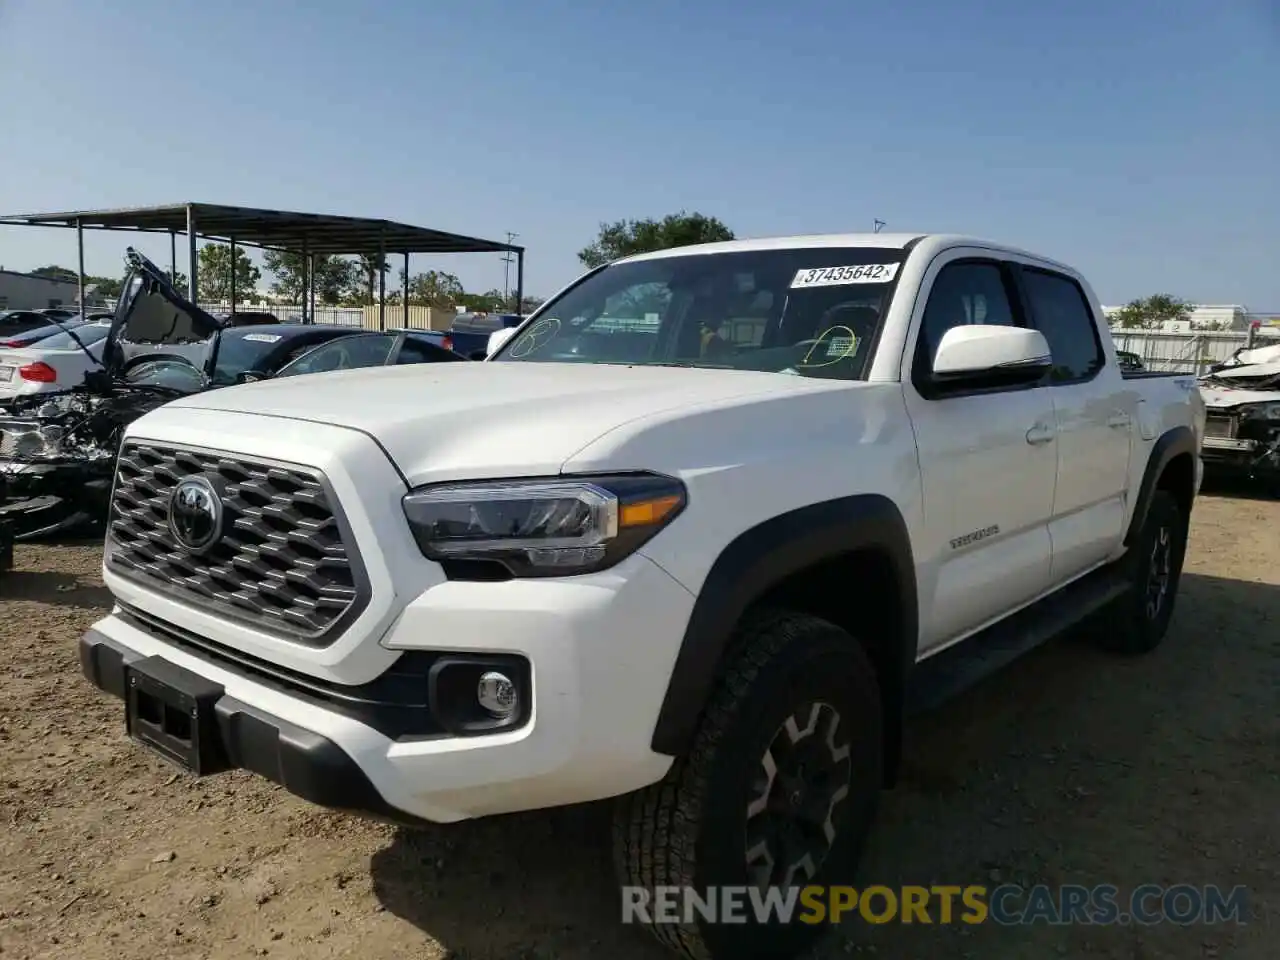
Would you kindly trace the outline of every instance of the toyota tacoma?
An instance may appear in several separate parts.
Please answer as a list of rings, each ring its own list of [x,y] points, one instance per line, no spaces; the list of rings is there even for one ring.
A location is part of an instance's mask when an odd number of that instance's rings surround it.
[[[545,303],[485,362],[347,371],[240,386],[177,399],[127,425],[117,466],[102,572],[116,604],[80,641],[85,676],[124,701],[123,722],[133,739],[197,775],[248,768],[314,803],[407,823],[444,822],[616,797],[614,852],[626,885],[770,888],[849,882],[878,802],[898,770],[904,715],[932,705],[1097,611],[1109,611],[1098,639],[1122,654],[1149,651],[1162,641],[1174,609],[1191,511],[1199,489],[1204,410],[1193,376],[1125,376],[1093,290],[1074,269],[1037,255],[966,237],[873,234],[734,241],[632,256],[590,271]],[[652,931],[687,956],[788,957],[816,932],[803,924],[716,924],[688,916]]]

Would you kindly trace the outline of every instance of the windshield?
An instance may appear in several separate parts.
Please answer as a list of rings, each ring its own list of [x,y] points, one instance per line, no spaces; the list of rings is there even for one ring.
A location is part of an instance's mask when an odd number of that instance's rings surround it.
[[[77,329],[79,325],[73,323],[60,326],[52,324],[45,326],[31,328],[16,335],[14,339],[20,339],[33,344],[37,342],[42,343],[55,336],[61,334],[67,329]]]
[[[903,249],[818,247],[675,256],[613,265],[591,275],[539,311],[537,318],[501,348],[490,360],[581,363],[656,364],[764,371],[836,379],[858,379],[865,376],[873,340],[888,304],[904,254]]]
[[[73,328],[75,336],[79,342],[68,333],[64,331],[42,339],[39,344],[42,349],[79,349],[80,343],[87,347],[104,339],[109,332],[110,324],[102,324],[92,323]]]
[[[186,394],[199,392],[206,388],[206,384],[203,375],[193,364],[179,357],[161,357],[154,359],[145,359],[133,366],[122,378],[128,384],[158,387]]]
[[[261,328],[247,327],[226,329],[221,333],[212,381],[216,385],[229,385],[235,383],[238,374],[252,370],[268,373],[260,366],[285,338],[281,333],[264,332]]]

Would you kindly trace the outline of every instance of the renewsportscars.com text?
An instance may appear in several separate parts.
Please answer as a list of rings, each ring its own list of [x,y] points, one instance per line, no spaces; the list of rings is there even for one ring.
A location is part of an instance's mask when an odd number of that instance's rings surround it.
[[[623,923],[676,924],[700,921],[715,923],[787,923],[824,924],[856,919],[873,924],[984,924],[1114,925],[1171,923],[1182,926],[1247,922],[1247,890],[1239,885],[1228,890],[1215,886],[1143,884],[1124,894],[1114,885],[1023,886],[1008,884],[992,888],[980,885],[829,887],[816,886],[760,889],[728,886],[702,890],[673,886],[650,889],[631,886],[622,888]]]

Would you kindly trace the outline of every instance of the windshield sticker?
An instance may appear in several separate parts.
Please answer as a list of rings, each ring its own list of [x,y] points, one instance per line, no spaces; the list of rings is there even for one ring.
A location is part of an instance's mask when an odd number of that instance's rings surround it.
[[[560,318],[548,317],[539,320],[511,345],[507,354],[508,359],[520,359],[533,353],[539,348],[553,339],[559,331],[561,324]]]
[[[865,264],[804,269],[798,270],[791,284],[791,289],[871,283],[889,282],[895,277],[899,264]]]
[[[282,339],[282,335],[277,335],[257,333],[251,333],[243,337],[244,341],[264,343],[276,343]]]
[[[800,365],[807,367],[821,367],[831,365],[855,355],[860,342],[855,332],[847,326],[834,326],[826,330],[813,342]],[[826,359],[815,359],[822,356]]]

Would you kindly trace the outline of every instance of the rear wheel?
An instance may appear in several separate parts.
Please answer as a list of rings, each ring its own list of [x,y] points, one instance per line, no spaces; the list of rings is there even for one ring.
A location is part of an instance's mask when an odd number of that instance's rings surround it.
[[[649,892],[649,910],[654,911],[653,891],[663,887],[681,887],[719,910],[724,887],[777,888],[785,900],[789,886],[850,884],[875,812],[882,781],[882,713],[876,674],[864,650],[852,637],[829,622],[803,614],[776,611],[754,616],[740,628],[735,654],[712,697],[689,755],[678,759],[660,783],[620,799],[615,816],[614,849],[622,884]],[[749,896],[736,898],[746,922],[710,922],[677,896],[674,923],[651,913],[649,928],[665,945],[691,958],[788,958],[805,950],[824,928],[797,920],[804,908],[798,900],[790,923],[756,921]]]
[[[1117,603],[1117,619],[1102,635],[1103,645],[1119,654],[1140,654],[1154,650],[1164,639],[1174,608],[1184,560],[1188,528],[1188,521],[1173,495],[1167,490],[1157,490],[1153,496],[1144,524],[1128,558],[1131,587]]]

